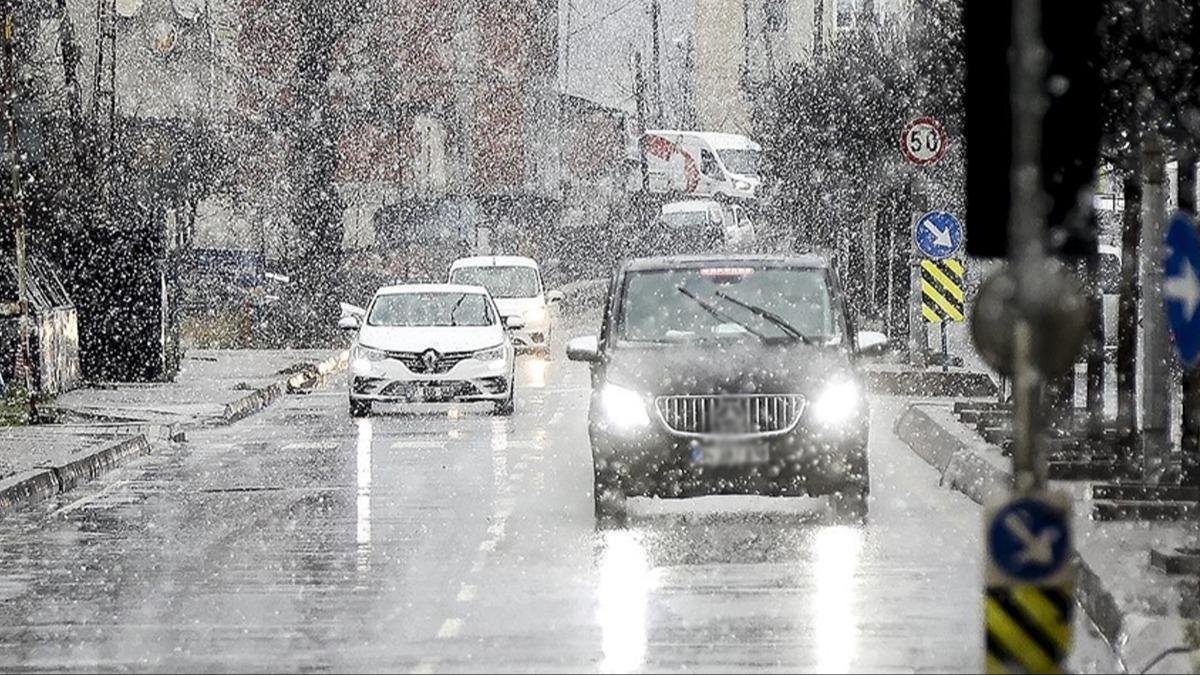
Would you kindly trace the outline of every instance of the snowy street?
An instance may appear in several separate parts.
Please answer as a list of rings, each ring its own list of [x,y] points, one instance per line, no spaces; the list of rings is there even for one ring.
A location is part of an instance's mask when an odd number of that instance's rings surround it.
[[[972,671],[981,668],[981,511],[965,497],[938,485],[938,475],[890,432],[900,400],[876,398],[870,444],[874,491],[870,519],[864,527],[831,525],[821,500],[725,496],[673,502],[635,501],[627,530],[595,530],[585,420],[587,369],[560,359],[521,359],[516,416],[503,420],[472,406],[393,408],[363,421],[347,417],[344,384],[336,383],[223,429],[195,432],[188,441],[33,509],[0,520],[0,642],[4,669],[292,670],[385,671],[590,670]],[[1086,669],[1107,669],[1104,647],[1079,624],[1076,660]]]

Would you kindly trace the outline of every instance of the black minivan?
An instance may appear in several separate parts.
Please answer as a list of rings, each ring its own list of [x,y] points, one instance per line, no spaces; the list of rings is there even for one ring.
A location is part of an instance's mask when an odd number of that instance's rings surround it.
[[[865,517],[870,486],[867,452],[870,409],[854,363],[858,356],[886,350],[887,338],[880,333],[854,331],[834,271],[818,256],[689,256],[631,260],[619,268],[610,285],[599,336],[575,338],[568,344],[568,358],[593,365],[589,428],[593,459],[596,516],[601,519],[624,519],[625,496],[684,497],[723,493],[830,496],[835,513],[857,521]]]

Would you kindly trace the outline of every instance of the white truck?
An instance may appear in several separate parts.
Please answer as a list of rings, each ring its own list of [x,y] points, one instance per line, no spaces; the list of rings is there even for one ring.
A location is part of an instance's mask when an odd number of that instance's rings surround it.
[[[646,158],[650,193],[676,193],[688,197],[712,197],[720,195],[737,199],[756,200],[761,182],[759,167],[762,147],[746,136],[726,133],[673,130],[646,130],[642,142]]]

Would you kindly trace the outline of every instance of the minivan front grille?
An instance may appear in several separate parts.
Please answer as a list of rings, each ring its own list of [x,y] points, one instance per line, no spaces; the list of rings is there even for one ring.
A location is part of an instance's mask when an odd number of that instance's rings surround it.
[[[673,433],[690,436],[768,436],[787,432],[796,426],[805,407],[805,397],[795,394],[717,394],[713,395],[684,395],[662,396],[655,399],[656,409],[665,426]]]

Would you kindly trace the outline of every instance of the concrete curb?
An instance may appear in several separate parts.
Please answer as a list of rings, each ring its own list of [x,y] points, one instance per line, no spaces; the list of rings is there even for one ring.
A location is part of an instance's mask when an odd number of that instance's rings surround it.
[[[116,433],[131,432],[63,464],[37,468],[0,480],[0,516],[23,507],[27,507],[71,490],[137,458],[151,453],[151,438],[160,441],[181,441],[186,439],[185,425],[177,424],[132,424],[107,425]],[[325,382],[334,374],[346,368],[349,360],[349,351],[343,351],[288,378],[257,389],[226,405],[221,415],[216,419],[216,424],[230,424],[265,408],[285,393],[303,392]]]
[[[82,457],[52,468],[57,478],[60,493],[69,491],[82,483],[93,480],[100,475],[126,463],[137,457],[150,454],[151,448],[148,438],[142,433],[113,441]]]
[[[1007,495],[1011,484],[1010,472],[994,464],[973,448],[988,447],[983,441],[972,438],[973,430],[960,423],[947,405],[913,403],[896,421],[895,432],[914,452],[941,473],[943,485],[953,488],[981,505],[990,499]],[[1141,669],[1157,655],[1172,646],[1187,643],[1180,622],[1169,617],[1148,617],[1124,611],[1111,589],[1080,554],[1076,551],[1077,577],[1076,599],[1127,671],[1131,668]],[[1168,657],[1155,667],[1154,672],[1190,672],[1193,665],[1185,655]]]
[[[151,443],[145,434],[137,434],[116,439],[104,444],[81,456],[64,463],[38,468],[12,476],[0,482],[0,515],[35,504],[71,490],[83,483],[93,480],[100,475],[151,452]]]
[[[897,370],[866,367],[864,375],[871,392],[884,394],[906,396],[937,397],[995,397],[999,390],[994,380],[987,373],[960,371],[942,372],[938,370]]]
[[[277,399],[285,394],[294,393],[305,393],[315,387],[326,382],[333,375],[345,369],[349,362],[349,351],[343,351],[318,363],[309,365],[299,372],[287,378],[272,383],[264,387],[252,390],[248,394],[225,405],[221,414],[212,421],[217,425],[228,425],[245,418],[268,407]]]

